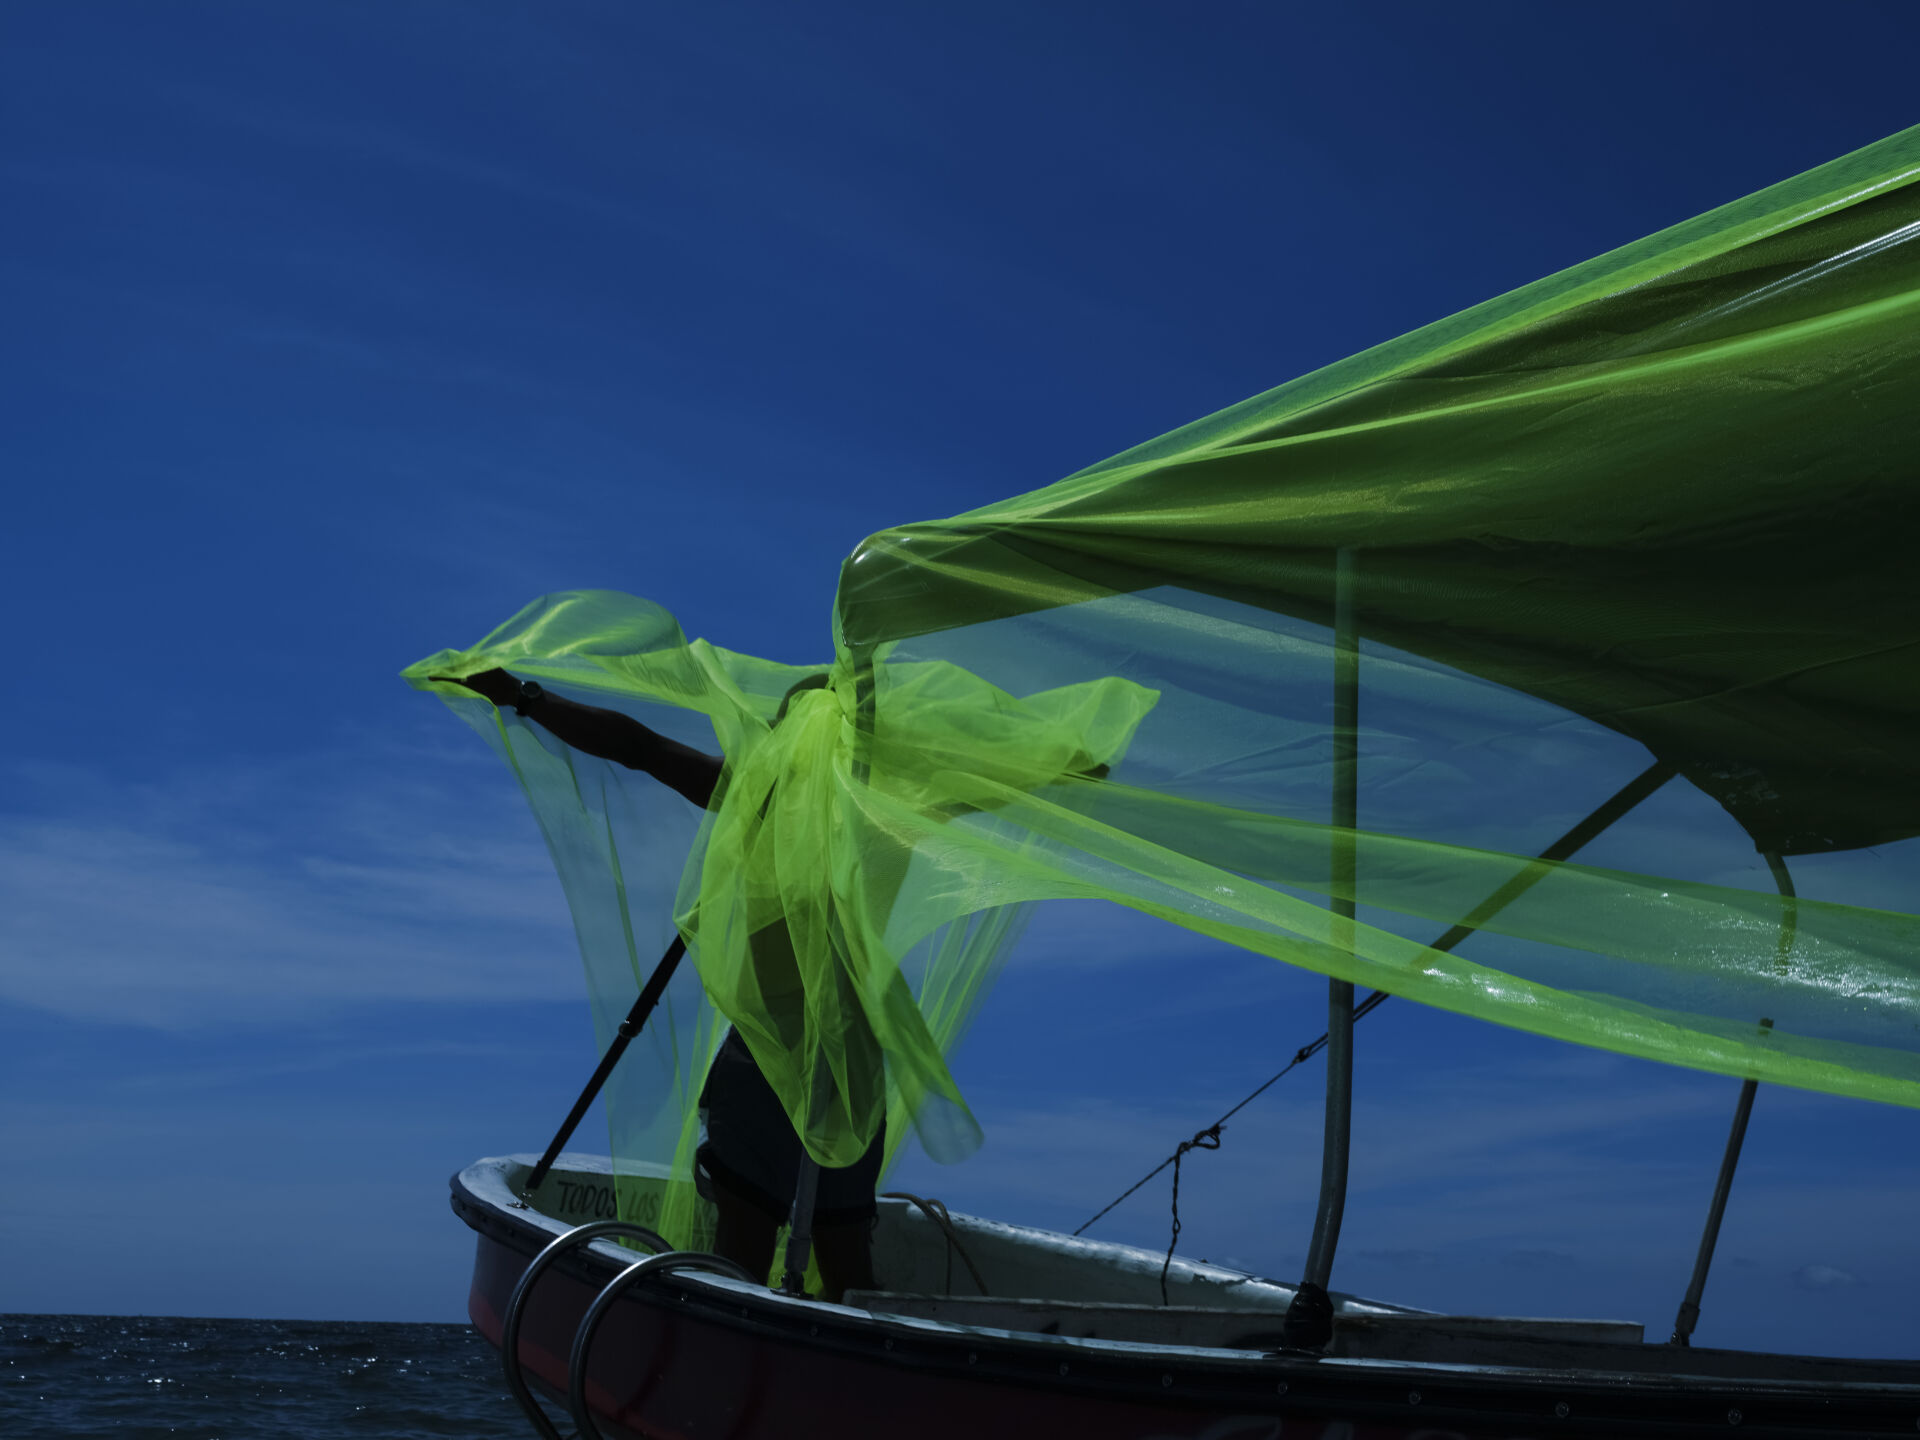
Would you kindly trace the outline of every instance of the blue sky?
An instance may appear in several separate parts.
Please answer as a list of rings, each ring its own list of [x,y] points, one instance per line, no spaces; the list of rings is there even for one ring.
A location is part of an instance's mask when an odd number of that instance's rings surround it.
[[[179,4],[15,7],[0,52],[6,594],[17,652],[0,780],[0,1129],[16,1178],[0,1202],[0,1309],[446,1320],[463,1314],[470,1236],[444,1208],[445,1175],[479,1155],[540,1147],[593,1059],[565,906],[521,799],[483,746],[395,673],[432,649],[468,643],[539,592],[599,585],[645,594],[721,645],[798,662],[825,654],[837,562],[865,533],[1019,492],[1281,381],[1910,125],[1911,7],[1849,4],[1823,28],[1789,6],[1071,7]],[[1557,1046],[1393,1004],[1362,1029],[1355,1181],[1337,1284],[1416,1304],[1672,1322],[1736,1085]],[[1128,918],[1064,907],[1043,916],[957,1062],[990,1140],[966,1167],[902,1172],[961,1207],[1070,1227],[1318,1033],[1322,983]],[[1772,1090],[1762,1093],[1699,1336],[1703,1342],[1911,1355],[1920,1116]],[[1320,1071],[1289,1078],[1186,1170],[1183,1249],[1291,1275],[1310,1226]],[[1165,1185],[1144,1190],[1096,1233],[1164,1243]]]

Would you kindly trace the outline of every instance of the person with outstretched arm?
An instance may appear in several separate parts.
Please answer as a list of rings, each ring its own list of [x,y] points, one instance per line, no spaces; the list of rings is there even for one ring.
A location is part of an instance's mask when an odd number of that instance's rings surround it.
[[[695,1158],[697,1187],[717,1207],[716,1250],[758,1277],[770,1275],[778,1230],[789,1215],[803,1151],[791,1121],[736,1030],[730,1030],[710,1070],[699,1099],[705,1132]],[[722,775],[723,759],[669,739],[626,714],[575,702],[496,668],[458,681],[499,708],[512,708],[574,749],[648,774],[699,807],[709,808]],[[885,1143],[884,1124],[862,1157],[850,1167],[821,1168],[814,1215],[814,1249],[827,1300],[839,1303],[846,1291],[876,1289],[870,1256],[876,1185]],[[758,931],[751,940],[756,966],[799,974],[784,924]],[[825,684],[825,674],[801,682],[794,690]]]

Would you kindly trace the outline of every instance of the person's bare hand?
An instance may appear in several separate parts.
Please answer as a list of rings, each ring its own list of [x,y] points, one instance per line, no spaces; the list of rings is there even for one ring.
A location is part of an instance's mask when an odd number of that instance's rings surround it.
[[[430,678],[459,684],[474,691],[499,708],[510,708],[519,700],[519,682],[504,669],[497,668],[466,677],[435,676]]]

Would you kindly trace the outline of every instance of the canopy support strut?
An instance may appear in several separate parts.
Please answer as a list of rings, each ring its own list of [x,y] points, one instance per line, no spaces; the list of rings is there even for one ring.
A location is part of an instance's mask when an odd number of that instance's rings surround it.
[[[802,1136],[801,1154],[790,1215],[780,1291],[793,1296],[805,1296],[805,1279],[812,1255],[814,1222],[820,1166],[807,1149]],[[862,784],[869,783],[871,741],[876,722],[876,693],[871,652],[863,648],[856,653],[854,667],[856,726],[856,745],[853,761],[853,779]],[[832,1081],[822,1055],[815,1066],[816,1095]]]
[[[1735,1169],[1739,1160],[1757,1088],[1756,1080],[1746,1079],[1742,1085],[1690,1281],[1678,1313],[1669,1344],[1686,1348],[1700,1315],[1700,1302],[1713,1256]]]
[[[1348,1178],[1351,1133],[1354,988],[1349,980],[1330,979],[1326,1093],[1321,1184],[1304,1276],[1283,1323],[1288,1345],[1319,1350],[1331,1339],[1332,1305],[1327,1293],[1342,1223]],[[1332,844],[1329,907],[1334,917],[1329,937],[1334,948],[1352,951],[1356,885],[1355,831],[1357,823],[1357,729],[1359,690],[1359,650],[1353,600],[1354,550],[1343,548],[1335,553],[1334,670],[1331,823]]]
[[[1517,875],[1479,904],[1462,923],[1455,925],[1431,944],[1431,948],[1448,953],[1506,907],[1552,871],[1553,864],[1565,861],[1660,788],[1678,772],[1666,761],[1656,761],[1551,845]],[[1296,1051],[1291,1061],[1232,1107],[1208,1129],[1219,1128],[1290,1071],[1327,1048],[1331,1036],[1325,1033]],[[1168,1157],[1072,1232],[1078,1236],[1173,1163],[1175,1156]],[[1353,1018],[1357,1022],[1392,996],[1386,990],[1377,990],[1355,1007]]]
[[[548,1174],[559,1155],[631,1042],[644,1025],[663,994],[685,952],[685,940],[677,934],[654,969],[579,1097],[520,1191],[523,1201],[530,1200]]]
[[[1757,1090],[1757,1080],[1750,1078],[1743,1081],[1688,1287],[1679,1309],[1669,1344],[1683,1348],[1690,1347],[1690,1339],[1700,1317],[1700,1305]],[[1792,878],[1780,854],[1768,851],[1764,854],[1784,903],[1777,964],[1783,971],[1797,925]],[[1759,1021],[1763,1030],[1772,1028],[1771,1018]]]
[[[804,1297],[806,1272],[811,1259],[813,1222],[820,1168],[819,1164],[803,1147],[789,1222],[789,1234],[785,1254],[782,1291],[789,1295]]]

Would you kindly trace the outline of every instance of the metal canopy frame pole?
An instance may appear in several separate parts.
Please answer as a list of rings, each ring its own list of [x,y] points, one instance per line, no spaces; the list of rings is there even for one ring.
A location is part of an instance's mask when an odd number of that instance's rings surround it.
[[[1331,938],[1334,949],[1351,953],[1355,912],[1357,797],[1357,727],[1359,691],[1359,658],[1353,604],[1354,551],[1342,548],[1336,557],[1332,777]],[[1350,981],[1329,981],[1328,1065],[1321,1188],[1305,1278],[1324,1289],[1329,1282],[1343,1217],[1349,1165],[1352,1097],[1352,1040],[1354,988]]]
[[[1742,1085],[1689,1285],[1678,1312],[1670,1344],[1684,1348],[1690,1346],[1690,1338],[1700,1316],[1700,1304],[1734,1175],[1740,1156],[1757,1088],[1756,1080],[1748,1079]]]
[[[1348,1178],[1351,1134],[1354,986],[1347,980],[1330,979],[1326,1094],[1320,1191],[1303,1280],[1290,1306],[1284,1327],[1288,1344],[1317,1350],[1331,1338],[1332,1304],[1326,1294],[1342,1223]],[[1330,878],[1331,942],[1335,949],[1351,952],[1355,911],[1359,670],[1358,636],[1353,601],[1355,552],[1344,548],[1336,551],[1334,582],[1334,666]]]
[[[820,1165],[805,1148],[803,1136],[800,1161],[789,1219],[789,1229],[780,1288],[789,1295],[805,1296],[805,1276],[811,1259],[813,1231]],[[853,668],[855,685],[856,742],[852,765],[853,778],[862,785],[869,782],[871,738],[876,724],[876,693],[871,652],[863,648],[856,654]],[[816,1081],[826,1080],[824,1055],[817,1064]]]
[[[520,1191],[523,1200],[530,1200],[547,1176],[553,1165],[632,1040],[641,1030],[657,1005],[685,953],[685,940],[677,933],[646,982],[629,1013],[617,1028],[616,1035],[569,1113]]]
[[[811,1258],[813,1225],[820,1166],[803,1148],[789,1222],[789,1233],[785,1255],[782,1290],[789,1295],[805,1295],[805,1276]]]
[[[1677,1314],[1669,1345],[1687,1348],[1700,1316],[1700,1306],[1757,1090],[1757,1080],[1748,1077],[1742,1084],[1690,1280]],[[1777,966],[1784,971],[1797,926],[1796,895],[1791,876],[1778,852],[1765,852],[1765,857],[1784,903],[1777,959]],[[1764,1031],[1772,1028],[1772,1019],[1763,1018],[1759,1024]]]

